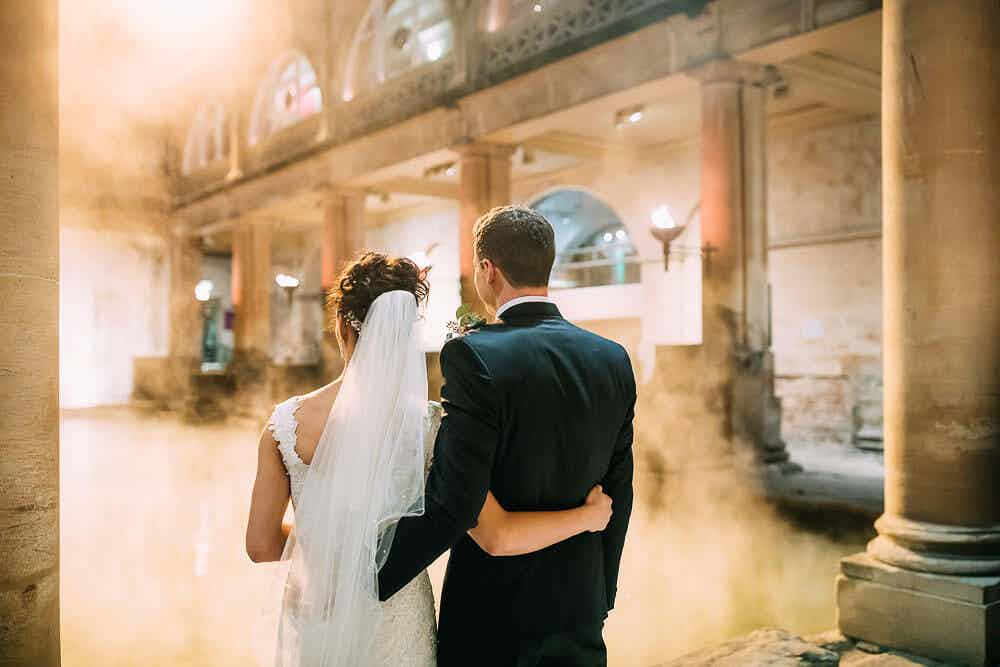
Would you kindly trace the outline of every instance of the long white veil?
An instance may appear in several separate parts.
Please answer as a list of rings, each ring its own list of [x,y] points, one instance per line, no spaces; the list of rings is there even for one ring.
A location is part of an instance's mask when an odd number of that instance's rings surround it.
[[[388,554],[397,522],[404,516],[424,513],[424,419],[427,412],[427,382],[425,360],[419,346],[417,306],[413,293],[393,290],[376,298],[363,322],[357,346],[343,377],[342,384],[313,457],[295,513],[295,524],[282,558],[290,561],[279,620],[277,667],[360,667],[372,664],[373,644],[382,617],[377,594],[377,573]]]

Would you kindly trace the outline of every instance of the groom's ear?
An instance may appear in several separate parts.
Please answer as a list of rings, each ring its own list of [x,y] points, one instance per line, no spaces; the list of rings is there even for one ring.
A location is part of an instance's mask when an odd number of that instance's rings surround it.
[[[499,291],[500,286],[498,283],[506,281],[506,278],[499,267],[492,260],[487,259],[483,260],[485,264],[484,268],[486,281],[494,290]]]

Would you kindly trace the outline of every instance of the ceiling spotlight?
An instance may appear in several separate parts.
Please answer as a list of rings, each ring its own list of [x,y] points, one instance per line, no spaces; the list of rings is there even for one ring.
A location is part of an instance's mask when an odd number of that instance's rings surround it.
[[[615,113],[614,118],[615,127],[620,128],[628,124],[635,124],[642,120],[644,113],[644,105],[636,105],[634,106],[625,108],[620,110]]]
[[[444,176],[447,177],[455,177],[458,173],[458,165],[454,162],[449,162],[428,167],[424,171],[424,178],[432,178]]]
[[[533,11],[536,13],[540,13],[543,9],[543,7],[541,3],[535,3],[533,7]]]

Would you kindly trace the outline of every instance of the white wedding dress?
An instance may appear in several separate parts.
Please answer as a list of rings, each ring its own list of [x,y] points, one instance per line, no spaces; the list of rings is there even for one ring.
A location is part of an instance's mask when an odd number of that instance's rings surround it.
[[[428,574],[424,571],[389,600],[382,604],[382,613],[374,644],[374,655],[370,664],[398,667],[433,667],[436,663],[436,627],[434,598]],[[309,467],[299,456],[296,450],[298,421],[295,416],[302,398],[293,397],[276,406],[267,426],[276,441],[289,478],[293,505],[297,505],[302,493]],[[429,469],[435,437],[441,421],[442,406],[430,401],[425,419],[425,476]],[[302,647],[302,655],[310,655],[309,647]]]

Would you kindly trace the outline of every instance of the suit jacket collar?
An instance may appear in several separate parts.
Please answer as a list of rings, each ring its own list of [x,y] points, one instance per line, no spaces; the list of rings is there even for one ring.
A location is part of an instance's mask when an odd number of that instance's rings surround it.
[[[499,319],[504,322],[509,322],[527,319],[538,319],[561,318],[561,313],[556,305],[552,303],[534,301],[515,305],[503,312]]]

